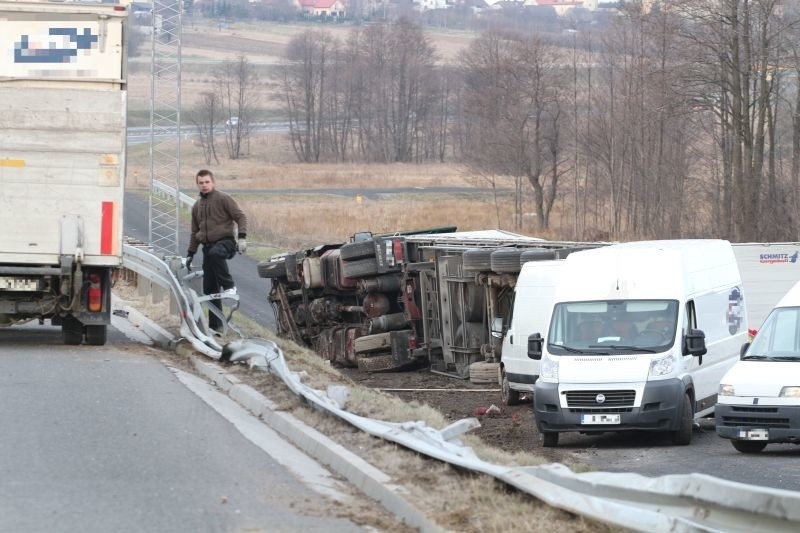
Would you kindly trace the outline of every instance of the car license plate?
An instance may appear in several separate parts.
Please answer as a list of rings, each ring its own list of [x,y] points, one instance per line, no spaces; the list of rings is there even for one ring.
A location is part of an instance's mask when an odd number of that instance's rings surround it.
[[[620,424],[620,414],[583,414],[582,416],[581,423],[590,425],[595,424]]]
[[[738,438],[744,440],[769,440],[769,431],[766,429],[753,429],[749,430],[740,430],[739,433]]]
[[[0,276],[0,291],[4,290],[9,291],[38,291],[38,280],[11,276]]]

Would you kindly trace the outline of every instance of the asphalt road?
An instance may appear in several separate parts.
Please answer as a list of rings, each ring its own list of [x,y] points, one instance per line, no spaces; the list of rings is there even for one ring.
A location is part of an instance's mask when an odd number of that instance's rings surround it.
[[[240,299],[240,304],[238,312],[243,313],[251,319],[264,326],[274,330],[276,325],[273,311],[267,300],[267,295],[270,287],[269,280],[258,277],[257,261],[245,255],[236,255],[228,264],[235,282]],[[149,209],[148,198],[134,192],[127,192],[125,196],[123,234],[149,243]],[[185,254],[188,248],[189,234],[188,224],[181,228],[180,239],[180,253]],[[193,267],[198,269],[202,268],[202,254],[200,250],[193,260]],[[232,316],[234,323],[236,315]]]
[[[325,506],[336,505],[298,479],[295,465],[291,474],[277,452],[263,450],[283,450],[287,443],[265,438],[259,447],[237,430],[224,404],[208,406],[222,399],[232,402],[203,383],[195,393],[153,355],[143,355],[142,346],[125,340],[116,330],[108,332],[110,344],[104,347],[66,347],[61,344],[59,327],[29,325],[0,330],[0,518],[0,531],[118,532],[291,531],[356,531],[358,526],[327,511]]]

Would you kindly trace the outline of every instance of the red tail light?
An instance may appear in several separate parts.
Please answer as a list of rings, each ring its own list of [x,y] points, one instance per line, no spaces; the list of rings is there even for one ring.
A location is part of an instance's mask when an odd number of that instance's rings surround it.
[[[102,289],[99,274],[90,274],[89,279],[90,285],[88,291],[88,303],[87,307],[90,312],[98,312],[102,310]]]
[[[393,253],[396,263],[400,263],[404,261],[403,242],[402,240],[393,240]]]

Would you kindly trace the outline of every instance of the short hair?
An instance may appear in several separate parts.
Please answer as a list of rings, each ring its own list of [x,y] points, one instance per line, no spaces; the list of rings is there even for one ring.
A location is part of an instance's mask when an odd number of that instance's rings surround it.
[[[208,177],[212,180],[210,181],[214,182],[214,178],[213,173],[209,170],[205,169],[201,169],[196,175],[196,181],[201,177],[209,176]]]

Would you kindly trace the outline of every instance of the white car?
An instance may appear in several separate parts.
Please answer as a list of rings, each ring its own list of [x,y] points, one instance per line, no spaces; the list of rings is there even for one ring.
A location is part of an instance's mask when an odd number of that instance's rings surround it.
[[[735,449],[743,453],[758,453],[770,443],[800,443],[800,282],[798,282],[775,307],[759,330],[752,344],[743,346],[741,358],[725,375],[721,380],[716,411],[716,428],[718,436],[730,439]]]
[[[226,127],[229,128],[237,127],[239,123],[239,117],[237,116],[231,116],[226,122]]]

